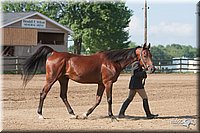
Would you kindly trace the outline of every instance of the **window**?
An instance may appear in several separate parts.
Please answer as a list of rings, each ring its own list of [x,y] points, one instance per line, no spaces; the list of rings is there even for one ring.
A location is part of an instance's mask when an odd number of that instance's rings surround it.
[[[50,33],[42,32],[38,32],[38,44],[45,44],[60,45],[64,45],[65,44],[64,41],[64,33]]]

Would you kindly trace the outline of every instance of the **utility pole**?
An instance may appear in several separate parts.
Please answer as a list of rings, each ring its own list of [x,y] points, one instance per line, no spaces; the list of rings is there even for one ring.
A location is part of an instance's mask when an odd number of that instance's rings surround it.
[[[199,47],[200,45],[200,36],[199,38],[200,34],[199,31],[200,33],[200,0],[197,4],[197,13],[196,11],[197,17],[197,32],[196,30],[197,36],[197,47]],[[199,50],[198,52],[200,52]]]
[[[147,0],[145,0],[144,9],[144,43],[148,44],[147,43],[147,9],[149,9],[149,7],[147,7]]]

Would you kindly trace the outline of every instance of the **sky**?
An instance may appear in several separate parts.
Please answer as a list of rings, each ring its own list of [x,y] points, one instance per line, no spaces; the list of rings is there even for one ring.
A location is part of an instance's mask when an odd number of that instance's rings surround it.
[[[148,11],[147,25],[148,31],[147,30],[148,36],[148,40],[147,42],[152,44],[153,45],[160,45],[158,44],[164,45],[176,43],[177,44],[186,45],[190,45],[194,47],[197,47],[196,30],[197,25],[196,4],[197,4],[199,0],[147,0],[147,4],[149,8]],[[129,24],[129,28],[130,41],[134,42],[138,45],[142,45],[144,41],[144,10],[142,9],[144,6],[144,0],[126,0],[126,4],[129,8],[129,9],[133,10],[133,16],[131,17],[131,21]]]
[[[148,22],[147,26],[148,30],[148,42],[152,44],[153,45],[160,45],[158,44],[164,45],[176,43],[177,44],[190,45],[194,47],[197,47],[197,42],[196,44],[197,38],[196,34],[197,30],[196,29],[197,25],[196,21],[197,17],[196,12],[196,5],[199,0],[147,0],[148,8],[149,6],[148,13]],[[129,29],[128,27],[130,37],[130,41],[134,42],[138,45],[142,45],[144,41],[144,10],[142,9],[144,6],[144,0],[124,0],[129,9],[133,10],[133,15],[129,24]],[[71,43],[73,42],[68,42]]]

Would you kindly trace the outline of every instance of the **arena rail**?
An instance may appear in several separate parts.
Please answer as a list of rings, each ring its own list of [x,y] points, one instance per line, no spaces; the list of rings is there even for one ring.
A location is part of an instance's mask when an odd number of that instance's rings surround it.
[[[154,72],[159,73],[178,73],[176,72],[182,73],[186,72],[195,73],[200,72],[200,59],[198,58],[172,58],[174,59],[164,60],[153,60],[154,64],[155,68],[156,66],[156,71]],[[131,72],[131,66],[129,66],[123,71],[126,72]]]
[[[200,72],[200,59],[198,58],[186,59],[178,58],[179,59],[161,60],[155,60],[153,61],[156,68],[156,73],[165,73],[182,72],[190,72],[195,73]],[[2,57],[2,63],[3,73],[20,74],[22,70],[22,66],[27,57]],[[130,73],[131,71],[131,66],[128,66],[128,67],[124,69],[125,74],[126,73]],[[42,71],[38,73],[42,73],[45,72],[43,69]]]
[[[23,64],[26,58],[27,57],[2,57],[2,63],[3,73],[13,73],[17,74],[21,73],[22,67]]]

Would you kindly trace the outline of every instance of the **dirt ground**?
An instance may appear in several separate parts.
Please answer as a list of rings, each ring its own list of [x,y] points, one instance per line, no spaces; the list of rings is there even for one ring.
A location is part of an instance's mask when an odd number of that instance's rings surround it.
[[[4,131],[79,131],[124,131],[188,131],[198,131],[198,121],[199,117],[197,109],[198,109],[198,83],[197,74],[150,74],[147,79],[145,88],[147,92],[152,113],[158,113],[159,117],[156,119],[146,119],[142,105],[142,100],[137,93],[133,101],[129,106],[126,112],[126,118],[120,119],[117,121],[112,121],[107,115],[107,103],[105,93],[100,104],[88,118],[89,119],[71,119],[62,101],[59,96],[60,90],[59,82],[56,82],[48,94],[45,100],[43,110],[44,120],[39,119],[36,112],[39,101],[39,95],[45,82],[45,75],[36,75],[29,83],[25,89],[22,89],[21,85],[22,83],[20,75],[2,75],[3,85],[2,93],[3,109],[3,120],[2,122]],[[84,113],[94,104],[97,85],[91,84],[80,84],[70,80],[69,84],[68,99],[74,111],[77,115],[81,115]],[[130,75],[128,74],[121,74],[117,81],[113,86],[113,112],[115,116],[117,116],[121,105],[128,95],[128,86]]]

